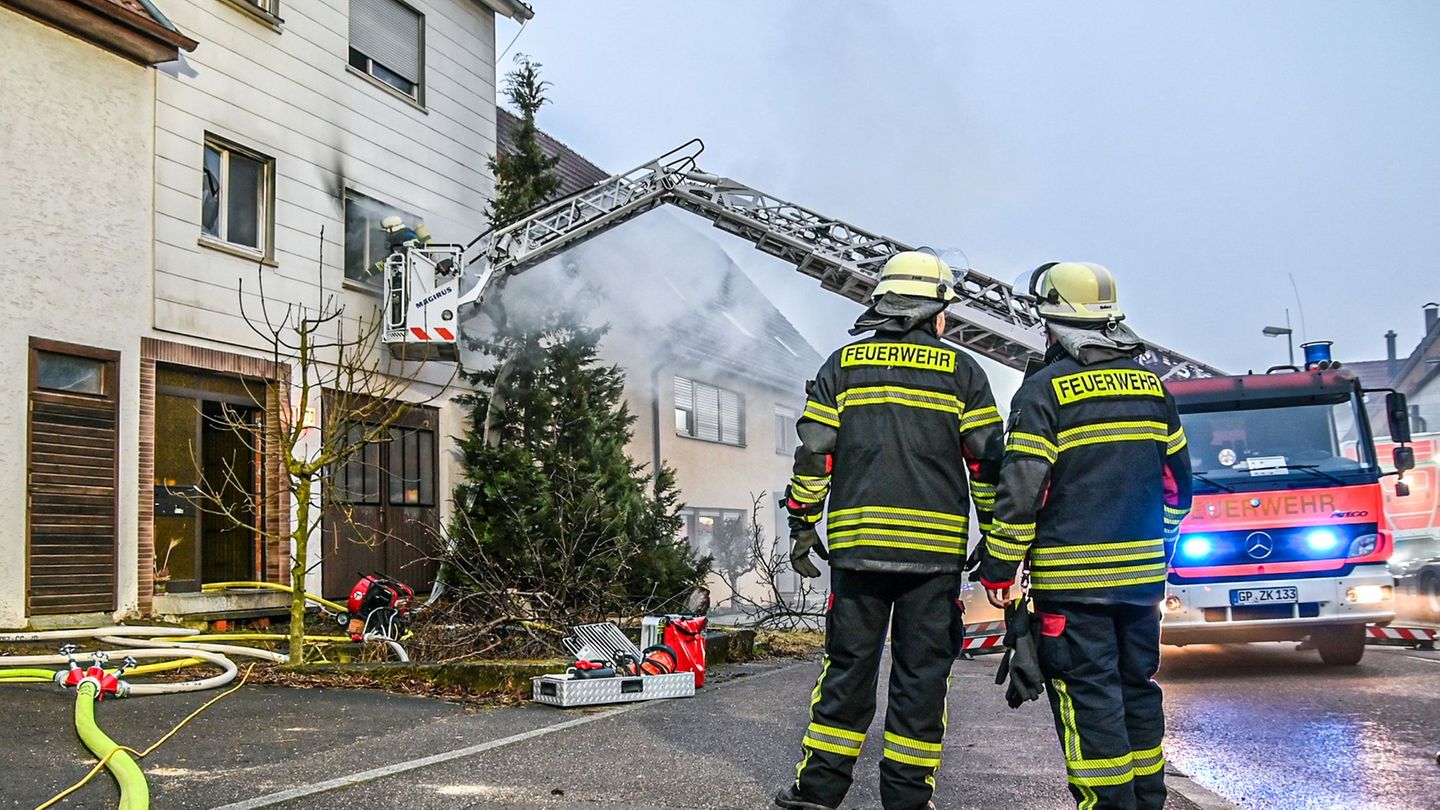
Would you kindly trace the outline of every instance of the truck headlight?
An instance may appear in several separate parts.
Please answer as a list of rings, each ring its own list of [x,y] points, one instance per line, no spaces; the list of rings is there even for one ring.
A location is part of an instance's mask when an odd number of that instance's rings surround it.
[[[1363,585],[1348,588],[1346,594],[1347,600],[1352,603],[1375,603],[1393,600],[1393,587],[1388,585]]]
[[[1352,557],[1360,557],[1368,555],[1374,552],[1378,545],[1378,535],[1373,533],[1359,536],[1352,542],[1347,556]]]

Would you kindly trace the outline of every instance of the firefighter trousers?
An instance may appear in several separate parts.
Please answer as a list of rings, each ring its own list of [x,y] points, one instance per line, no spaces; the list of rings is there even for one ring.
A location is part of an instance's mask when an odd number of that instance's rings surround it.
[[[837,808],[851,786],[853,770],[875,712],[878,674],[888,627],[893,648],[880,770],[880,793],[885,810],[910,810],[924,807],[933,793],[935,774],[940,765],[946,720],[946,698],[951,667],[960,650],[964,627],[959,600],[960,574],[918,574],[832,569],[832,591],[827,612],[825,649],[822,670],[811,695],[809,724],[802,742],[803,757],[797,766],[796,793],[807,801]]]
[[[1036,603],[1041,629],[1038,652],[1041,670],[1048,683],[1049,700],[1066,762],[1068,786],[1080,810],[1161,810],[1165,802],[1162,691],[1153,678],[1159,667],[1160,612],[1157,606],[1103,605],[1058,602]]]

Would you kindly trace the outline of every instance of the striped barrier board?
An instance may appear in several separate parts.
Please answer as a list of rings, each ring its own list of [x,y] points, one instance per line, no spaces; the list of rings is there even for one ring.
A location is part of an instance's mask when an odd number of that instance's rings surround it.
[[[1002,621],[992,621],[966,625],[965,634],[962,645],[962,651],[970,652],[991,651],[999,651],[1003,649],[1002,644],[1006,624]]]
[[[1431,628],[1396,626],[1378,626],[1372,625],[1367,627],[1367,642],[1375,644],[1397,644],[1406,646],[1421,645],[1433,648],[1436,640],[1440,638],[1440,630]]]

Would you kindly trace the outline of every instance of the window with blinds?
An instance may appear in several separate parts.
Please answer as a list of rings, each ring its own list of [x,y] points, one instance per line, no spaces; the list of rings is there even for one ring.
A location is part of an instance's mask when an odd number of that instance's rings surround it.
[[[739,393],[676,375],[674,379],[676,433],[693,438],[739,446],[744,446],[744,399]]]
[[[350,0],[349,43],[349,62],[351,66],[389,87],[418,101],[422,98],[424,58],[424,17],[416,10],[398,0]]]

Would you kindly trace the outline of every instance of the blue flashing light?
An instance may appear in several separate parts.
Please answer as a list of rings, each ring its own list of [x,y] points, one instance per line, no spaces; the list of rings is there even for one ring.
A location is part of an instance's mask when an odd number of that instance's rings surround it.
[[[1333,530],[1321,528],[1312,531],[1305,535],[1305,544],[1311,552],[1317,554],[1323,554],[1331,552],[1338,548],[1340,543],[1339,538]]]
[[[1181,541],[1181,550],[1182,556],[1190,560],[1199,560],[1209,555],[1214,545],[1209,538],[1201,536],[1191,536]]]

